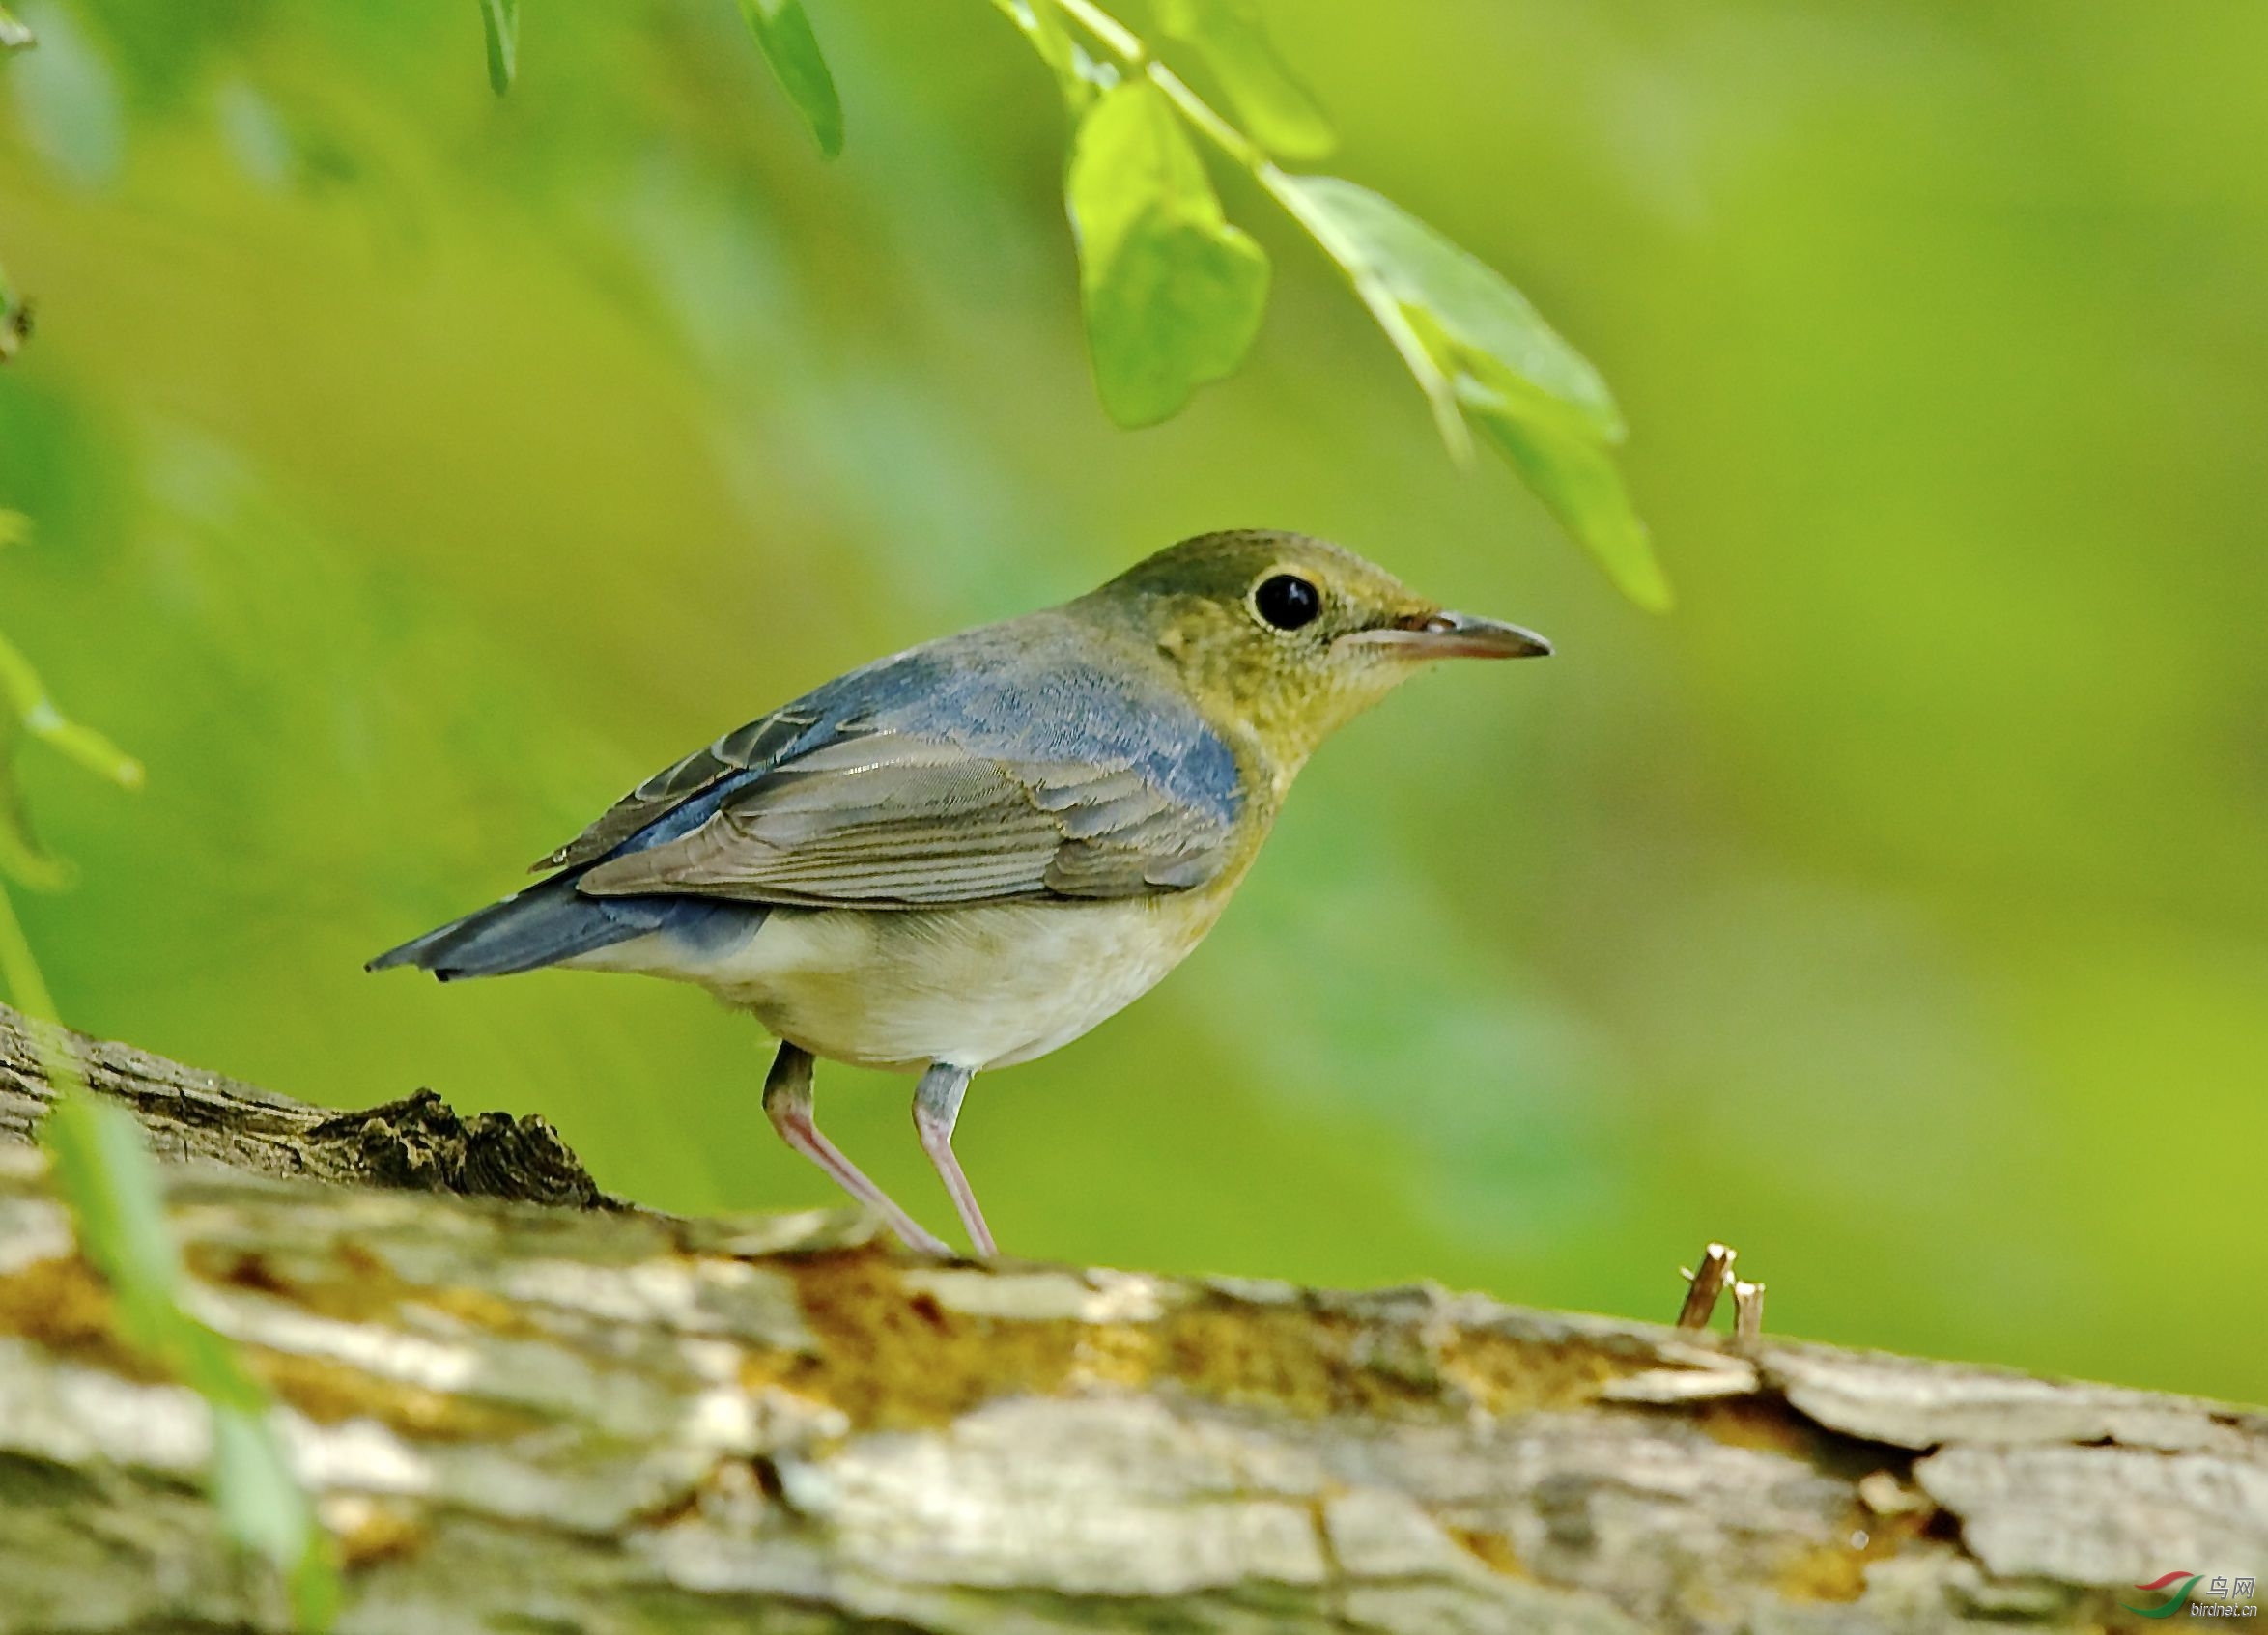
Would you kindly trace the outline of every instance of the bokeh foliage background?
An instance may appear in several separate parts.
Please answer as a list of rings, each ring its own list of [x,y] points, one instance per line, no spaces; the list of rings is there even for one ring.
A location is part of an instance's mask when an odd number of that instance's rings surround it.
[[[814,0],[850,133],[842,159],[822,164],[722,0],[528,9],[511,98],[490,95],[474,4],[47,2],[15,7],[43,42],[0,69],[0,263],[41,304],[38,336],[0,376],[0,500],[37,527],[0,561],[0,620],[63,703],[148,762],[137,801],[33,760],[29,793],[82,885],[22,905],[66,1013],[83,1027],[342,1106],[435,1085],[460,1104],[546,1112],[615,1189],[685,1211],[832,1201],[761,1123],[759,1030],[687,990],[567,973],[448,989],[359,972],[370,952],[495,894],[625,786],[691,747],[872,654],[1074,593],[1173,537],[1225,524],[1289,525],[1347,540],[1451,602],[1532,623],[1561,643],[1551,663],[1429,677],[1325,749],[1223,928],[1159,993],[1074,1048],[979,1085],[959,1143],[1005,1243],[1029,1255],[1357,1283],[1428,1276],[1520,1300],[1665,1316],[1704,1238],[1737,1242],[1783,1331],[2268,1398],[2268,12],[2228,4],[1492,0],[1270,5],[1278,38],[1338,120],[1341,172],[1382,188],[1509,273],[1608,375],[1635,429],[1626,465],[1682,599],[1666,619],[1623,604],[1505,472],[1453,470],[1398,362],[1322,261],[1228,172],[1223,196],[1276,258],[1275,302],[1248,368],[1162,429],[1116,432],[1093,402],[1061,204],[1063,114],[1049,76],[982,0]],[[894,1082],[824,1068],[822,1117],[877,1178],[944,1223]]]

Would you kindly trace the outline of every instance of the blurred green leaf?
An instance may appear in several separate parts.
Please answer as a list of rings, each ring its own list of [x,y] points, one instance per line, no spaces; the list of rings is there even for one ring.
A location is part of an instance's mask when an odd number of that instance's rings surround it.
[[[263,1556],[284,1573],[297,1622],[302,1630],[326,1630],[335,1618],[339,1594],[335,1564],[269,1415],[269,1402],[229,1340],[188,1316],[179,1304],[180,1263],[163,1213],[161,1178],[132,1115],[72,1083],[63,1085],[42,1137],[52,1158],[57,1188],[72,1211],[80,1248],[107,1283],[117,1304],[121,1336],[205,1397],[213,1410],[214,1499],[230,1539]]]
[[[327,1630],[335,1621],[340,1595],[338,1577],[326,1543],[264,1401],[248,1407],[213,1399],[214,1498],[230,1538],[266,1558],[283,1572],[296,1621],[300,1630]]]
[[[1381,290],[1405,311],[1429,319],[1436,332],[1431,347],[1446,374],[1472,374],[1508,392],[1543,394],[1573,409],[1601,440],[1618,441],[1625,433],[1620,414],[1597,370],[1549,326],[1523,296],[1477,258],[1381,195],[1337,177],[1304,176],[1284,179],[1311,211],[1331,226],[1329,247],[1356,282]]]
[[[843,145],[843,122],[838,94],[801,0],[739,0],[742,14],[769,66],[808,127],[823,155],[831,158],[839,154]]]
[[[31,662],[4,636],[0,636],[0,873],[37,889],[57,889],[70,883],[69,867],[43,848],[32,832],[15,773],[15,753],[25,738],[40,740],[98,775],[128,789],[138,788],[144,775],[140,764],[99,732],[64,718],[48,697]],[[22,519],[15,513],[0,512],[0,545],[10,544],[23,536]]]
[[[1631,599],[1657,611],[1669,606],[1671,590],[1607,450],[1626,434],[1621,414],[1598,371],[1549,325],[1521,294],[1478,259],[1382,196],[1340,178],[1275,175],[1270,187],[1339,262],[1396,344],[1432,402],[1454,453],[1463,451],[1465,422],[1473,422]]]
[[[207,1398],[213,1414],[213,1497],[229,1538],[267,1559],[284,1573],[297,1625],[304,1631],[329,1628],[340,1597],[335,1564],[271,1419],[269,1401],[229,1340],[187,1315],[180,1304],[181,1265],[163,1213],[161,1177],[135,1121],[121,1106],[93,1099],[72,1070],[50,1068],[60,1093],[43,1133],[58,1190],[72,1212],[78,1244],[113,1293],[121,1337]],[[10,990],[35,1009],[29,986],[14,970]]]
[[[0,779],[0,878],[12,879],[36,891],[57,891],[67,888],[76,876],[68,862],[43,849],[33,832],[19,796],[12,781]],[[9,734],[6,721],[0,719],[0,754],[5,754]]]
[[[508,92],[516,76],[519,24],[519,0],[479,0],[485,35],[488,74],[493,91],[500,97]]]
[[[1611,579],[1631,601],[1653,611],[1667,610],[1674,593],[1652,547],[1650,533],[1634,510],[1614,461],[1604,447],[1578,426],[1539,411],[1533,403],[1519,407],[1481,381],[1466,376],[1457,382],[1458,399],[1492,445],[1509,460],[1526,483],[1596,558]]]
[[[31,324],[31,307],[17,293],[10,282],[4,268],[0,268],[0,364],[5,364],[14,357],[30,335]]]
[[[1056,76],[1068,106],[1075,112],[1085,109],[1100,82],[1093,63],[1071,38],[1055,0],[994,0],[995,7],[1014,24]]]
[[[136,1122],[123,1107],[91,1096],[10,895],[0,884],[0,987],[30,1019],[33,1044],[56,1099],[41,1132],[58,1193],[71,1212],[77,1246],[112,1293],[120,1337],[201,1395],[213,1409],[214,1497],[230,1538],[265,1556],[284,1573],[297,1626],[304,1632],[329,1629],[340,1598],[335,1562],[269,1418],[269,1399],[230,1340],[188,1315],[181,1302],[182,1265],[164,1216],[162,1179]],[[138,786],[142,769],[99,734],[64,720],[46,699],[27,661],[0,638],[0,872],[49,884],[63,867],[38,850],[23,826],[20,800],[11,778],[13,740],[27,729],[116,782]],[[0,546],[19,542],[28,530],[21,515],[0,509]]]
[[[1199,384],[1225,377],[1238,365],[1257,332],[1266,300],[1270,266],[1250,237],[1227,223],[1199,155],[1163,92],[1143,78],[1109,91],[1088,111],[1077,132],[1067,182],[1067,203],[1079,248],[1083,302],[1097,388],[1111,417],[1128,428],[1155,424],[1179,411]]]
[[[82,1250],[108,1285],[117,1303],[121,1335],[134,1346],[172,1365],[184,1349],[180,1332],[184,1321],[173,1297],[181,1267],[163,1217],[159,1175],[132,1116],[114,1104],[97,1101],[82,1091],[64,1090],[45,1124],[43,1139],[52,1158],[56,1186],[72,1210]]]
[[[1225,87],[1250,134],[1263,147],[1280,155],[1297,159],[1318,159],[1332,151],[1337,140],[1324,113],[1311,93],[1295,78],[1273,48],[1256,7],[1248,0],[1155,0],[1156,18],[1165,35],[1195,49]]]
[[[37,43],[35,34],[4,7],[0,7],[0,51],[11,51],[28,48]]]
[[[242,1414],[263,1413],[269,1402],[229,1340],[186,1315],[178,1302],[181,1266],[163,1212],[161,1174],[134,1118],[123,1107],[92,1097],[74,1069],[58,1074],[51,1057],[69,1053],[52,1022],[42,1023],[51,1036],[49,1077],[63,1083],[41,1138],[52,1158],[56,1187],[72,1211],[79,1245],[117,1301],[121,1336],[220,1408]],[[11,982],[11,991],[20,993],[25,984]]]

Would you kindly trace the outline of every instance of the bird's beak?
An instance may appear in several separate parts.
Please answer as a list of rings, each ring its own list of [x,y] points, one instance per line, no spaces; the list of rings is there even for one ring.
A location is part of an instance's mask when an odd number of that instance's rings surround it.
[[[1384,646],[1412,661],[1458,657],[1499,659],[1549,656],[1554,649],[1546,638],[1517,626],[1452,611],[1443,611],[1398,625],[1356,632],[1342,637],[1341,641]]]

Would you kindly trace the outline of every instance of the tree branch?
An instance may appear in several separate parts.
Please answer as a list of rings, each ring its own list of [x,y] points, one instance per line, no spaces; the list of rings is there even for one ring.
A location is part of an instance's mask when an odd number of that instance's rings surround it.
[[[466,1122],[430,1088],[378,1108],[346,1113],[302,1103],[121,1044],[99,1041],[66,1030],[93,1091],[125,1105],[140,1121],[161,1159],[204,1162],[269,1177],[308,1178],[347,1185],[401,1187],[526,1202],[582,1207],[623,1208],[601,1191],[549,1121],[490,1112]],[[30,1141],[53,1098],[24,1017],[0,1003],[0,1140]]]
[[[209,1161],[175,1171],[171,1199],[199,1317],[238,1339],[283,1403],[290,1445],[348,1564],[348,1630],[1224,1631],[1803,1631],[2092,1629],[2122,1622],[2116,1595],[2173,1567],[2241,1573],[2268,1563],[2268,1419],[2210,1402],[1774,1340],[1744,1345],[1669,1328],[1515,1309],[1422,1287],[1356,1294],[1035,1265],[927,1263],[875,1241],[861,1220],[836,1214],[694,1222],[610,1207],[541,1120],[456,1119],[433,1098],[341,1117],[114,1045],[90,1046],[94,1086],[131,1105],[169,1154]],[[237,1629],[281,1617],[233,1560],[193,1482],[207,1456],[204,1406],[121,1349],[33,1148],[0,1143],[0,1632]],[[19,1026],[0,1009],[0,1134],[24,1136],[43,1100]],[[398,1190],[403,1180],[602,1205],[543,1209]]]

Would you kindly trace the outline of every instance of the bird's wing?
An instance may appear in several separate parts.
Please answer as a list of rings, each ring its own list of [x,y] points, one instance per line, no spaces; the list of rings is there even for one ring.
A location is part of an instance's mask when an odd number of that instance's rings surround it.
[[[961,640],[870,665],[723,740],[640,786],[546,866],[593,864],[578,884],[590,894],[691,893],[773,903],[893,908],[1036,897],[1122,897],[1184,889],[1213,878],[1228,860],[1241,802],[1233,755],[1195,710],[1169,691],[1068,655],[1035,666],[1017,639]]]
[[[1043,896],[1112,897],[1181,889],[1211,878],[1225,860],[1231,826],[1209,810],[1179,802],[1126,763],[992,758],[939,738],[875,731],[848,736],[788,762],[725,798],[713,817],[679,838],[602,863],[581,879],[581,888],[592,893],[695,892],[777,903],[917,906]]]
[[[744,725],[648,778],[621,798],[573,840],[530,865],[530,872],[548,872],[588,864],[622,846],[678,810],[730,780],[773,766],[816,735],[829,736],[838,725],[819,704],[822,694],[816,694]]]

